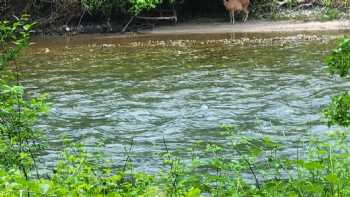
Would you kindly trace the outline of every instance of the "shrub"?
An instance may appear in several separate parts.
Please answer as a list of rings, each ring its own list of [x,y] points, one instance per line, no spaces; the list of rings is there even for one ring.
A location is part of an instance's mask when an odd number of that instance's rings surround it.
[[[349,74],[350,64],[350,38],[345,37],[339,41],[338,45],[331,53],[326,59],[326,63],[330,72],[332,75],[337,74],[342,77],[343,77]]]
[[[34,24],[28,22],[28,17],[24,16],[11,23],[5,20],[0,22],[0,77],[0,166],[6,169],[18,168],[22,172],[26,179],[28,179],[30,170],[36,166],[36,157],[43,148],[43,144],[42,135],[40,131],[34,128],[37,118],[41,113],[46,111],[46,106],[44,103],[44,97],[29,99],[25,99],[24,91],[23,87],[19,84],[19,68],[15,60],[17,56],[29,43],[29,34]],[[14,67],[14,72],[9,71],[10,66]],[[8,79],[14,79],[11,81]]]

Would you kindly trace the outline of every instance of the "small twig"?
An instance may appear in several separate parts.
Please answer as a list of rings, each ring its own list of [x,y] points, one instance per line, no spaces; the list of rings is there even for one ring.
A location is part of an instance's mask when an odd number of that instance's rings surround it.
[[[135,17],[136,16],[132,16],[128,22],[123,28],[121,32],[124,33],[125,33],[128,27],[134,19]]]
[[[163,143],[165,147],[169,161],[171,160],[170,172],[172,172],[174,168],[174,161],[172,161],[170,156],[168,147],[165,140],[165,138],[163,135]],[[177,183],[176,185],[177,179],[177,175],[176,173],[172,173],[173,179],[174,179],[172,183],[172,186],[175,193],[177,192]]]
[[[79,20],[77,27],[79,27],[85,14],[86,14],[86,9],[84,8],[83,12]]]
[[[40,177],[37,164],[35,157],[35,156],[29,147],[28,153],[29,152],[31,159],[32,157],[33,163],[35,165],[33,165],[35,169],[36,173],[37,179],[40,179]],[[37,145],[35,142],[36,141],[34,141],[32,142],[34,146],[38,146]],[[26,138],[26,143],[29,144],[28,138],[27,140]]]
[[[130,158],[130,154],[132,151],[134,144],[134,138],[132,138],[131,141],[130,146],[128,152],[126,152],[127,154],[127,158],[126,156],[125,162],[123,168],[123,172],[125,172],[127,167],[127,163],[129,162]]]
[[[256,186],[260,191],[261,189],[260,184],[256,174],[253,168],[255,166],[249,162],[249,160],[243,157],[243,159],[248,165],[250,171],[254,177],[256,185]],[[236,147],[235,149],[236,151],[241,158],[242,158],[243,155],[241,153]]]
[[[16,20],[20,20],[19,17],[15,16],[17,15],[12,15]]]

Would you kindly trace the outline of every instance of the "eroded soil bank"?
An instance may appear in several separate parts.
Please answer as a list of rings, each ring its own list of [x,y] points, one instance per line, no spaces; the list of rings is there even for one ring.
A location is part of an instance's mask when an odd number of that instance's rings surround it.
[[[155,41],[157,46],[159,41],[190,41],[194,40],[198,41],[219,40],[224,40],[228,39],[238,43],[240,39],[259,40],[268,38],[268,42],[275,40],[286,40],[286,36],[288,40],[322,40],[329,39],[329,35],[336,35],[337,38],[340,35],[350,35],[350,20],[338,20],[340,21],[318,22],[306,22],[284,21],[277,22],[265,21],[250,21],[244,24],[240,23],[233,25],[226,23],[186,23],[175,25],[157,27],[152,30],[147,30],[136,33],[135,32],[122,34],[118,33],[102,34],[82,34],[73,36],[68,34],[64,36],[34,36],[32,48],[48,48],[66,46],[71,46],[84,44],[89,45],[100,45],[105,48],[122,45],[139,45],[138,43],[152,42],[152,46]]]
[[[262,32],[266,33],[271,32],[294,32],[317,31],[343,31],[350,30],[350,20],[336,20],[338,21],[316,22],[317,21],[309,22],[281,21],[250,21],[246,23],[238,23],[234,25],[227,23],[186,23],[170,26],[164,26],[156,28],[150,31],[144,31],[144,33],[159,34],[191,34],[202,33],[206,34],[213,33],[257,33]]]

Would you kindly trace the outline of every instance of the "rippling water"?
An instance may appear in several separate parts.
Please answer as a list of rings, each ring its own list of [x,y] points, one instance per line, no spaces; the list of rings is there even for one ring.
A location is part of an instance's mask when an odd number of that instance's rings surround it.
[[[324,56],[334,44],[316,41],[296,41],[282,44],[278,42],[269,44],[247,43],[243,45],[221,42],[213,42],[209,44],[190,43],[178,45],[136,46],[125,44],[120,46],[93,44],[89,41],[74,45],[64,44],[52,47],[48,53],[42,53],[43,45],[35,45],[28,52],[26,61],[22,60],[24,85],[33,93],[48,92],[51,109],[49,115],[41,120],[40,127],[47,132],[50,143],[50,149],[44,158],[50,161],[62,147],[61,139],[63,133],[74,139],[78,139],[91,148],[97,148],[97,142],[102,139],[106,145],[102,150],[117,163],[121,161],[123,149],[134,138],[134,161],[145,168],[152,169],[160,162],[157,153],[165,150],[162,141],[164,135],[170,149],[184,152],[193,143],[199,141],[226,144],[225,140],[220,134],[220,124],[234,125],[245,135],[256,135],[265,134],[274,139],[282,140],[289,148],[293,148],[293,143],[307,133],[325,132],[328,128],[321,121],[321,108],[330,101],[329,97],[343,88],[350,86],[345,80],[331,78],[327,73],[322,62]]]

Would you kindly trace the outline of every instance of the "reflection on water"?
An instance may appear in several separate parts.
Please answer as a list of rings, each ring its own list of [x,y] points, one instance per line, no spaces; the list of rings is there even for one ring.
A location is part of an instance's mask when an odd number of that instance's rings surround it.
[[[62,46],[53,48],[46,54],[38,53],[41,46],[34,46],[27,54],[27,60],[23,61],[24,83],[31,93],[44,92],[49,93],[51,108],[49,115],[41,121],[40,127],[49,133],[50,149],[45,157],[49,162],[62,147],[61,136],[65,134],[72,138],[81,140],[89,147],[96,148],[98,140],[103,140],[106,145],[102,150],[117,163],[121,161],[123,149],[133,137],[135,142],[134,155],[136,164],[151,170],[159,161],[158,153],[164,150],[162,140],[164,135],[170,149],[185,150],[198,141],[226,144],[225,140],[220,134],[220,124],[234,125],[246,135],[255,135],[266,134],[275,139],[282,140],[291,149],[294,142],[307,132],[323,132],[328,129],[321,121],[320,109],[329,102],[329,97],[350,84],[339,79],[335,80],[329,77],[322,63],[323,56],[330,49],[330,44],[313,41],[291,42],[282,45],[278,43],[266,45],[254,44],[241,45],[222,42],[207,44],[186,44],[169,46],[141,47],[106,45],[79,44],[72,46]]]

